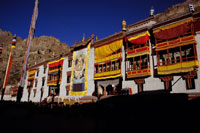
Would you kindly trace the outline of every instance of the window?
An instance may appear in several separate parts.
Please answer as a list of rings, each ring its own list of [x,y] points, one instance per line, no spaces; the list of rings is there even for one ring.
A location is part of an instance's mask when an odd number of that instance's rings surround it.
[[[71,77],[71,72],[67,72],[67,83],[70,83]]]
[[[147,62],[148,58],[149,55],[144,55],[142,56],[141,57],[141,69],[147,69],[148,67],[148,60]]]
[[[158,51],[157,54],[158,61],[158,65],[168,65],[176,63],[189,61],[194,60],[198,57],[194,55],[196,54],[195,53],[194,44],[189,44],[191,45],[180,46],[182,47],[177,47],[166,50]]]
[[[44,73],[43,71],[44,75],[46,73],[47,65],[46,63],[44,66]]]
[[[112,71],[116,70],[115,69],[115,61],[113,61],[112,64]]]
[[[103,64],[103,72],[106,72],[106,64]]]
[[[34,92],[34,96],[33,97],[37,96],[36,95],[37,89],[34,89],[33,92]]]
[[[194,52],[193,48],[193,44],[189,44],[191,45],[182,46],[181,49],[181,53],[183,61],[188,61],[195,60]]]
[[[121,60],[117,60],[116,63],[116,70],[121,69]]]
[[[99,73],[103,72],[102,71],[102,65],[99,65]]]
[[[160,65],[164,65],[168,64],[168,54],[167,50],[162,50],[164,51],[159,51],[158,54],[158,59],[159,59],[157,64]]]
[[[35,87],[37,87],[38,80],[36,78],[35,81]]]
[[[39,74],[39,69],[37,69],[37,74],[36,74],[38,78]]]
[[[107,71],[110,71],[111,66],[111,62],[110,61],[107,65]]]
[[[68,62],[68,67],[71,67],[72,65],[72,59],[69,59]]]
[[[42,86],[44,86],[45,82],[45,77],[43,77],[42,80]]]
[[[140,61],[141,63],[140,58],[140,56],[136,57],[134,59],[134,70],[140,70],[141,69],[140,65],[141,67],[140,63],[141,65]]]

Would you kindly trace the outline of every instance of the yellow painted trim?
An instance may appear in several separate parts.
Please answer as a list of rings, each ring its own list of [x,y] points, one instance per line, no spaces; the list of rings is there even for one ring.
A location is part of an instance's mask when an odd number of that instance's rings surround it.
[[[52,64],[58,62],[62,60],[64,60],[64,58],[60,58],[59,60],[55,60],[55,61],[48,62],[48,64]]]
[[[128,54],[127,57],[128,58],[140,56],[150,54],[150,51],[146,50],[146,51],[139,52],[132,54]]]
[[[57,69],[55,69],[48,71],[48,73],[52,73],[57,72],[59,71],[58,67]]]
[[[146,33],[149,37],[150,35],[150,34],[147,30],[146,32],[133,37],[129,38],[128,37],[128,41],[134,40],[146,35]]]
[[[47,84],[47,86],[58,85],[54,83],[49,83],[51,84]]]

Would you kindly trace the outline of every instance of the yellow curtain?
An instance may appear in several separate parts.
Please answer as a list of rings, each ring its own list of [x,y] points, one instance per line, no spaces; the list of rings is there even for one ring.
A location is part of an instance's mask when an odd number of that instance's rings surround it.
[[[164,75],[176,73],[189,72],[194,70],[194,67],[199,67],[199,64],[197,60],[193,61],[191,61],[179,63],[165,66],[158,66],[158,74]]]
[[[117,53],[119,54],[116,54],[103,58],[95,60],[95,63],[104,63],[106,61],[117,59],[121,57],[121,53]]]
[[[95,49],[95,60],[103,58],[110,55],[111,54],[119,49],[121,49],[121,48],[123,44],[123,40],[121,39],[116,41],[115,41],[106,45],[96,48]]]
[[[36,70],[30,70],[28,73],[28,75],[30,75],[35,74]]]
[[[107,72],[97,73],[95,73],[94,78],[94,80],[100,79],[104,79],[113,78],[120,77],[121,75],[121,69],[116,70]]]

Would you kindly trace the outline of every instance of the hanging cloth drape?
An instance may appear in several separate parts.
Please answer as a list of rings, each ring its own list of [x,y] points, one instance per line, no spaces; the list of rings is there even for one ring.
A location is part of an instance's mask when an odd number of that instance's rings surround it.
[[[35,70],[30,70],[28,73],[28,81],[34,80],[35,76],[35,74],[36,70],[34,69]]]
[[[191,29],[191,21],[190,23],[186,23],[170,29],[162,30],[160,32],[154,33],[154,37],[157,39],[162,39],[164,40],[178,37],[185,34],[187,31]]]
[[[103,46],[96,48],[95,49],[95,60],[96,60],[106,57],[110,55],[116,51],[122,48],[123,42],[123,40],[121,39],[119,40],[117,40],[113,42]]]
[[[155,38],[158,39],[170,39],[183,35],[189,30],[191,29],[191,25],[193,22],[194,21],[193,18],[190,18],[183,21],[179,22],[177,22],[177,23],[162,27],[157,29],[153,31],[154,35]]]
[[[125,41],[127,41],[134,44],[138,45],[145,44],[149,39],[150,34],[149,33],[147,30],[146,32],[133,37],[128,38],[128,40],[125,36]]]

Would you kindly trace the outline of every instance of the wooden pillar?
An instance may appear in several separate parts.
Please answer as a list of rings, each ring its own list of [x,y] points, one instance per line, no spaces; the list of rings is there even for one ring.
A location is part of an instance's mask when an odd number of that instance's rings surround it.
[[[160,78],[165,84],[165,89],[168,91],[170,91],[171,85],[170,87],[170,82],[173,80],[173,76],[163,76],[165,77],[160,77]]]
[[[138,86],[138,92],[143,92],[143,84],[145,83],[145,79],[143,78],[139,79],[134,79],[134,81]]]
[[[197,72],[196,71],[192,71],[190,72],[186,73],[188,74],[183,75],[183,79],[185,79],[188,85],[188,89],[192,89],[192,79],[195,78],[196,74],[197,76]]]

